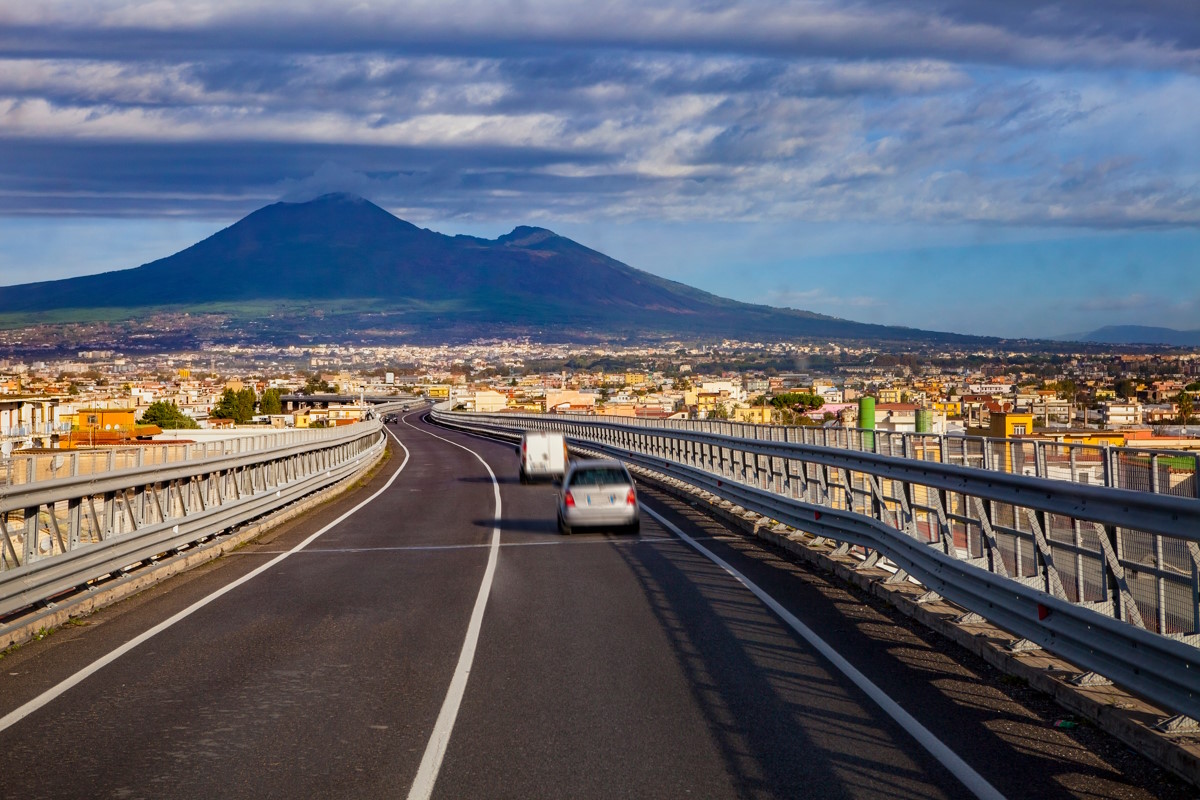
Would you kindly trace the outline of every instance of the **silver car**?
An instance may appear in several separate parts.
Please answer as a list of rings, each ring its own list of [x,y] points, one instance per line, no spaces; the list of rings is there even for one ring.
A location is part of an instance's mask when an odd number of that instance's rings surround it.
[[[563,480],[559,497],[558,524],[561,533],[568,534],[580,527],[618,528],[635,534],[640,528],[639,506],[634,481],[623,464],[614,460],[580,460],[571,463]]]

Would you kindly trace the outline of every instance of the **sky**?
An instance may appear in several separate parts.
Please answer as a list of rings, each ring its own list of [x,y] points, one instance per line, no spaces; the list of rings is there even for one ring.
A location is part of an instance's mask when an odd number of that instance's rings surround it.
[[[13,284],[131,267],[178,251],[272,201],[303,201],[329,191],[357,192],[410,222],[446,233],[497,236],[523,224],[544,226],[639,268],[739,300],[798,308],[864,321],[1006,337],[1057,336],[1119,323],[1200,329],[1200,5],[1193,0],[1009,0],[997,4],[968,0],[607,0],[586,4],[553,0],[290,0],[0,0],[0,284]]]

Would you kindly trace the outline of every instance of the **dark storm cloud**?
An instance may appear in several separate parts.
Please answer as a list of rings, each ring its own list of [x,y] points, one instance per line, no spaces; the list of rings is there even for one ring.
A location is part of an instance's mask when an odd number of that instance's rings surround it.
[[[1050,3],[1037,0],[1007,0],[1001,3],[935,0],[883,0],[878,6],[937,15],[961,24],[988,25],[1024,36],[1051,36],[1065,38],[1094,38],[1109,37],[1121,41],[1147,40],[1178,48],[1194,48],[1200,46],[1200,7],[1192,0],[1152,0],[1148,2],[1130,2],[1126,0],[1060,0]]]
[[[1183,0],[1138,6],[1113,1],[991,4],[948,0],[665,4],[624,0],[602,4],[462,2],[296,2],[287,8],[257,0],[211,7],[169,0],[137,5],[116,0],[45,0],[0,13],[0,214],[71,213],[233,215],[274,197],[338,188],[361,191],[386,204],[443,215],[504,214],[533,206],[582,217],[976,220],[1008,224],[1187,225],[1199,223],[1197,165],[1187,117],[1200,102],[1196,47],[1200,9]]]
[[[420,198],[419,206],[450,216],[477,210],[494,210],[496,203],[480,191],[502,188],[551,197],[562,193],[587,197],[624,192],[642,181],[636,176],[607,172],[595,177],[566,178],[538,173],[538,169],[564,160],[564,152],[477,148],[465,152],[452,149],[303,145],[284,147],[271,143],[220,142],[167,144],[135,144],[19,141],[0,149],[0,173],[8,177],[0,197],[0,215],[61,214],[136,216],[194,216],[222,218],[237,217],[277,198],[297,201],[330,191],[353,190],[386,204],[401,198]],[[571,162],[602,164],[602,158],[572,153]],[[280,176],[309,176],[299,180]]]
[[[190,57],[213,52],[339,53],[364,52],[512,57],[522,54],[545,55],[588,49],[846,58],[935,57],[958,61],[1036,65],[1109,64],[1154,56],[1186,67],[1200,41],[1200,11],[1192,0],[1167,0],[1139,4],[1113,0],[1091,1],[978,3],[974,0],[876,0],[869,2],[772,2],[668,4],[627,1],[586,6],[563,3],[460,3],[458,9],[426,3],[296,3],[283,12],[273,3],[244,3],[206,14],[180,1],[142,10],[119,2],[45,2],[6,14],[10,18],[0,31],[0,52],[41,56],[91,56],[107,58]]]

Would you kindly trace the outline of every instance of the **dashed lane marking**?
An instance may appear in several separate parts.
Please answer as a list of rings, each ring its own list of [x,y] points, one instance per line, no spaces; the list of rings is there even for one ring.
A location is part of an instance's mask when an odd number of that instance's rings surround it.
[[[526,547],[597,545],[679,544],[678,539],[670,536],[645,536],[634,539],[612,539],[595,537],[589,538],[589,534],[577,534],[569,539],[557,540],[517,542],[501,542],[499,548],[504,549]],[[478,549],[488,549],[493,546],[489,543],[446,545],[423,545],[356,548],[310,548],[305,551],[304,555],[325,555],[348,554],[371,552],[395,552],[448,551]],[[273,555],[282,551],[253,551],[255,552],[240,551],[230,554],[243,557]],[[741,541],[736,537],[696,537],[696,541],[715,541],[732,542]]]
[[[469,448],[412,425],[405,416],[404,425],[471,453],[485,468],[492,480],[495,502],[494,523],[486,568],[471,616],[463,646],[445,698],[409,793],[408,800],[428,800],[431,796],[444,758],[463,697],[480,635],[483,616],[493,581],[498,556],[501,532],[500,522],[502,511],[500,485],[492,468],[483,457]]]

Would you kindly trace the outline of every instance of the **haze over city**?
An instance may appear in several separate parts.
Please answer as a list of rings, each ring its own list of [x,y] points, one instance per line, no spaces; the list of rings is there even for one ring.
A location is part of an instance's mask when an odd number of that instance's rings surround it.
[[[0,282],[10,284],[132,267],[186,247],[267,203],[341,190],[361,194],[407,220],[442,232],[496,236],[520,224],[541,225],[644,270],[739,300],[798,308],[859,320],[985,335],[1054,336],[1120,323],[1193,328],[1200,315],[1200,187],[1194,138],[1200,112],[1200,12],[1194,4],[890,2],[614,3],[585,7],[563,3],[302,3],[280,14],[274,4],[55,0],[0,8],[0,242]]]

